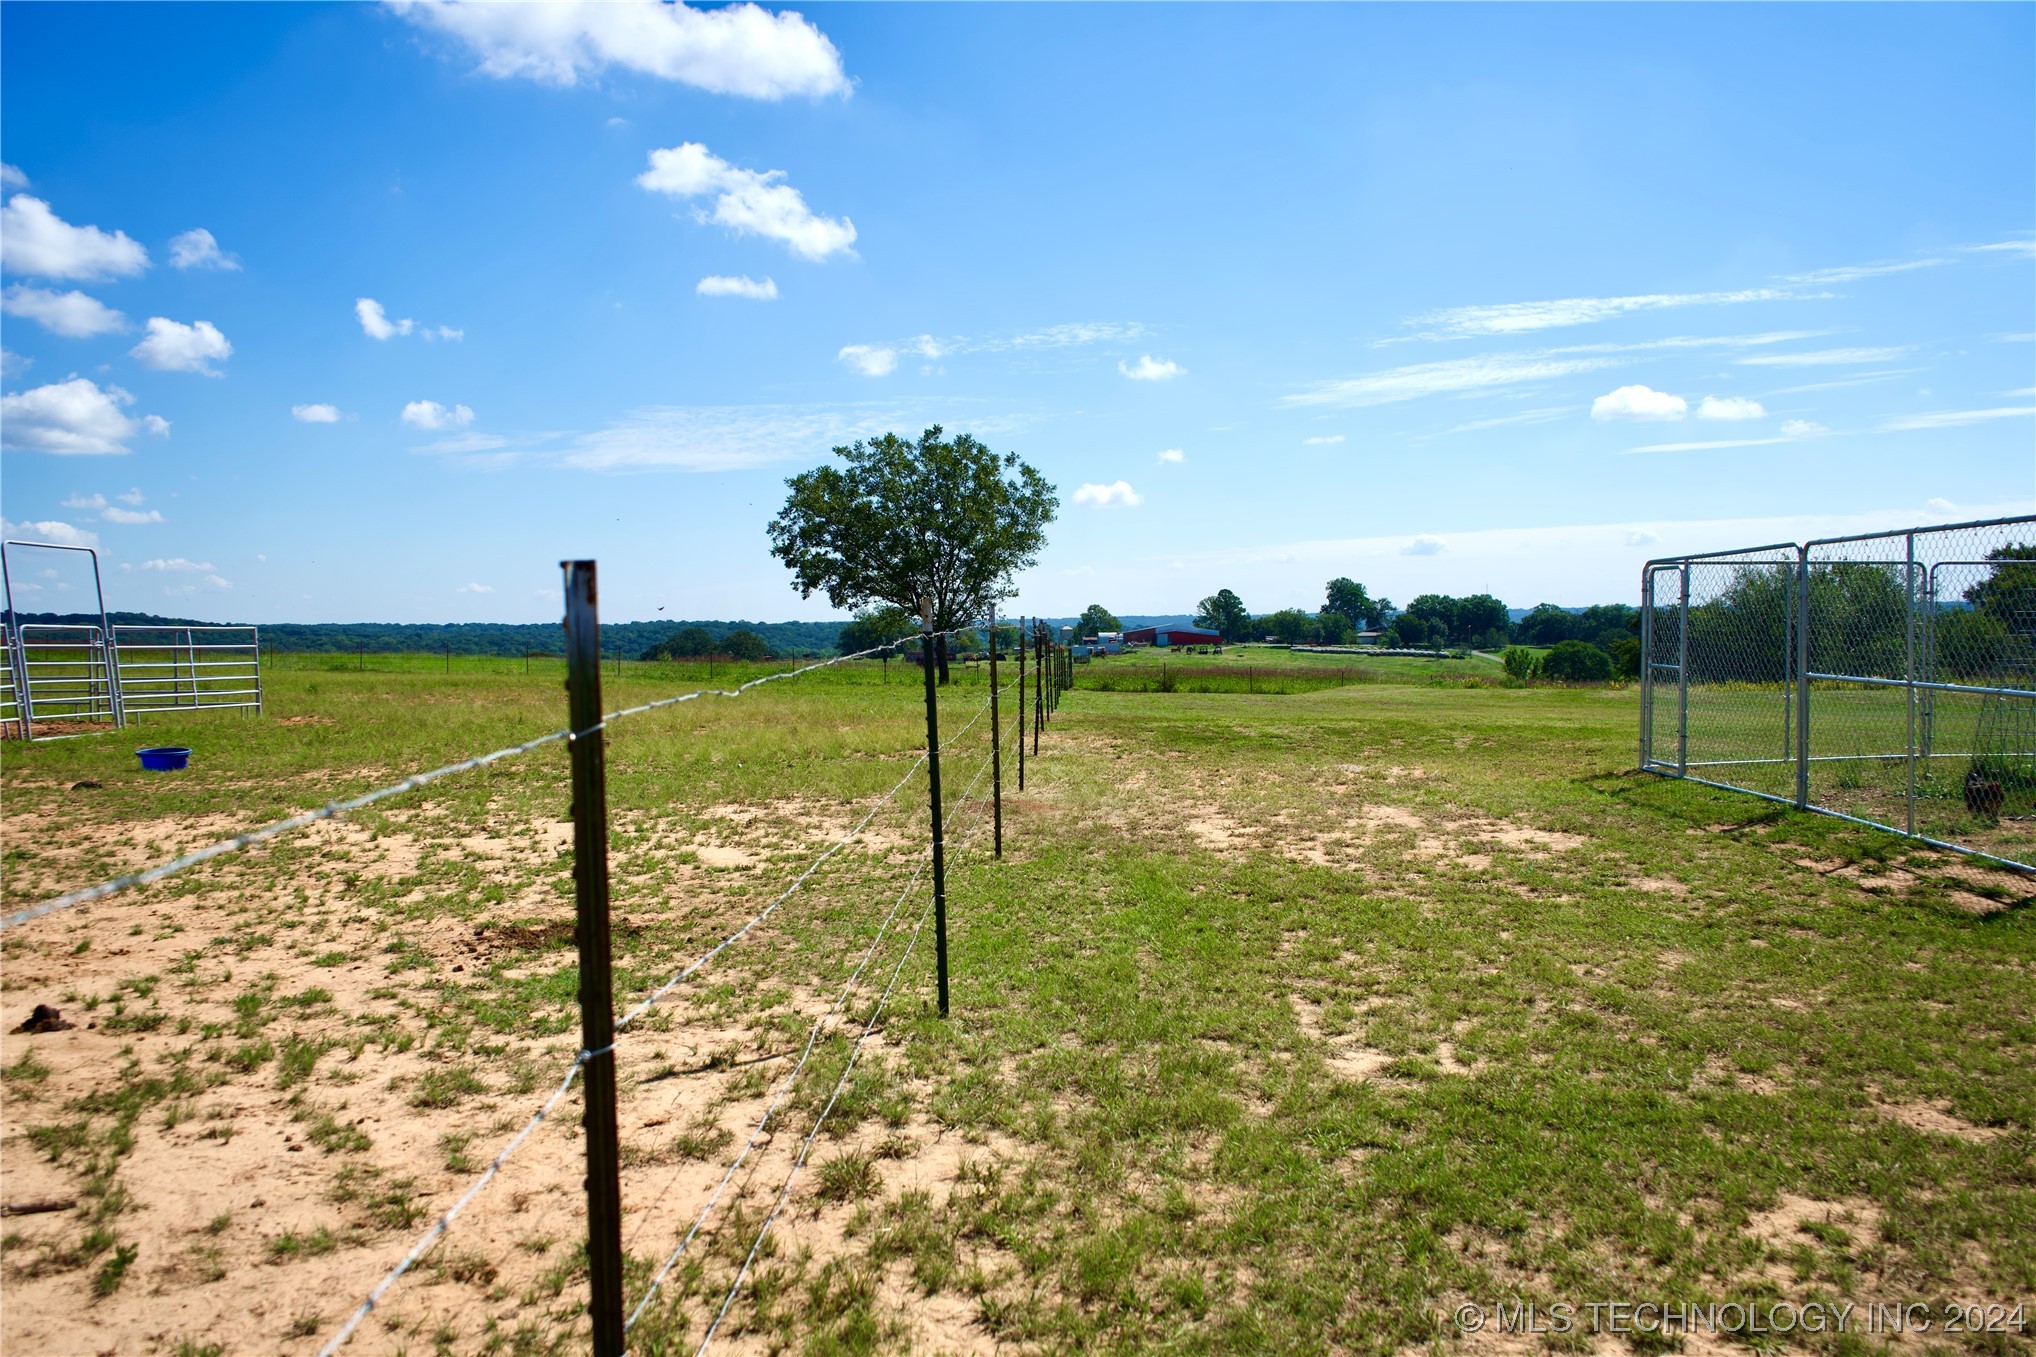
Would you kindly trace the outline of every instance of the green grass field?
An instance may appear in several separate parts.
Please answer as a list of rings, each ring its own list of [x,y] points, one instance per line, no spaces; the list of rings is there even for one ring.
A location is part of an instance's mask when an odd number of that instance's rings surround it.
[[[1191,662],[1225,671],[1226,691],[1096,691],[1132,660],[1082,666],[1018,792],[1007,762],[1004,859],[976,839],[950,881],[953,1016],[938,1018],[925,935],[722,1332],[738,1352],[1257,1352],[1878,1350],[1875,1335],[1467,1337],[1449,1319],[1463,1303],[1810,1301],[2036,1304],[2036,946],[2027,881],[1829,819],[1635,773],[1636,690],[1502,687],[1490,662],[1272,660],[1247,649]],[[74,1031],[4,1038],[6,1197],[74,1195],[74,1210],[10,1219],[0,1253],[9,1351],[311,1352],[558,1081],[577,1038],[565,751],[554,747],[128,896],[9,930],[0,998],[10,1026],[39,1001],[61,1006]],[[910,767],[923,739],[916,670],[858,664],[618,724],[608,746],[619,1002],[630,1002],[779,892]],[[6,901],[16,906],[321,801],[563,724],[558,675],[348,671],[271,670],[269,717],[152,720],[198,751],[186,775],[135,772],[136,731],[4,750]],[[920,780],[759,931],[726,953],[619,1047],[630,1305],[703,1205],[918,864],[927,824]],[[576,1092],[358,1334],[348,1351],[567,1352],[585,1345]],[[635,1330],[636,1352],[691,1352],[734,1276],[926,900],[920,881],[754,1155]],[[1913,1349],[2028,1352],[2031,1332],[1944,1333]],[[957,741],[943,772],[956,801],[986,757],[986,721]],[[676,677],[631,666],[607,694],[610,708],[673,691]],[[971,717],[988,690],[978,669],[942,695],[947,733]],[[1236,671],[1279,666],[1291,691],[1235,691]]]

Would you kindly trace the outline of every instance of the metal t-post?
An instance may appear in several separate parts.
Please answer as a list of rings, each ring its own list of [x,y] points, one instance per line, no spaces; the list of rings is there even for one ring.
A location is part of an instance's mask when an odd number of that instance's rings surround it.
[[[569,725],[579,735],[571,741],[576,896],[586,1144],[591,1338],[594,1357],[620,1357],[625,1348],[619,1174],[604,755],[595,561],[564,561]]]
[[[945,1018],[949,1009],[944,866],[944,830],[940,774],[938,720],[931,598],[921,598],[922,648],[932,831],[932,854],[936,935],[936,960],[939,1012]]]
[[[994,856],[1001,858],[1002,852],[1001,781],[1001,736],[997,665],[998,647],[996,617],[993,603],[988,611],[990,711],[991,717],[993,800],[993,836]]]
[[[1018,785],[1021,792],[1025,789],[1025,760],[1026,750],[1025,725],[1027,717],[1025,680],[1026,674],[1026,619],[1020,616],[1016,649],[1019,667],[1016,710],[1021,737],[1017,743],[1018,761]]]
[[[1033,725],[1033,755],[1038,756],[1040,735],[1044,725],[1045,695],[1047,684],[1045,660],[1043,623],[1035,622],[1035,633],[1033,639],[1036,678],[1034,698]]]

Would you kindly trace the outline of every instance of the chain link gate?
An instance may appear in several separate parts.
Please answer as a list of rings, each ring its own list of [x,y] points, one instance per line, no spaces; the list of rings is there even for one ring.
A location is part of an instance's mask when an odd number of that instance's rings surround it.
[[[1754,795],[1916,837],[1933,844],[2036,871],[2036,515],[1654,560],[1642,568],[1641,769]]]

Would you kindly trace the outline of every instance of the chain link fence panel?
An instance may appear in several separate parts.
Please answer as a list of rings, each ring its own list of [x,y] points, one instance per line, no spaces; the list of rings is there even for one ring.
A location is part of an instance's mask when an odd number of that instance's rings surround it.
[[[1825,812],[2036,871],[2036,515],[1650,561],[1642,574],[1641,768]]]

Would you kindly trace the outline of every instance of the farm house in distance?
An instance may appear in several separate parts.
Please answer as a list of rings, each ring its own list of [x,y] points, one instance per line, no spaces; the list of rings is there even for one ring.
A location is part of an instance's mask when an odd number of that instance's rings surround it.
[[[1159,647],[1201,645],[1213,646],[1222,644],[1220,634],[1215,631],[1188,625],[1175,625],[1166,627],[1148,627],[1123,632],[1123,641],[1126,646],[1142,645]]]

